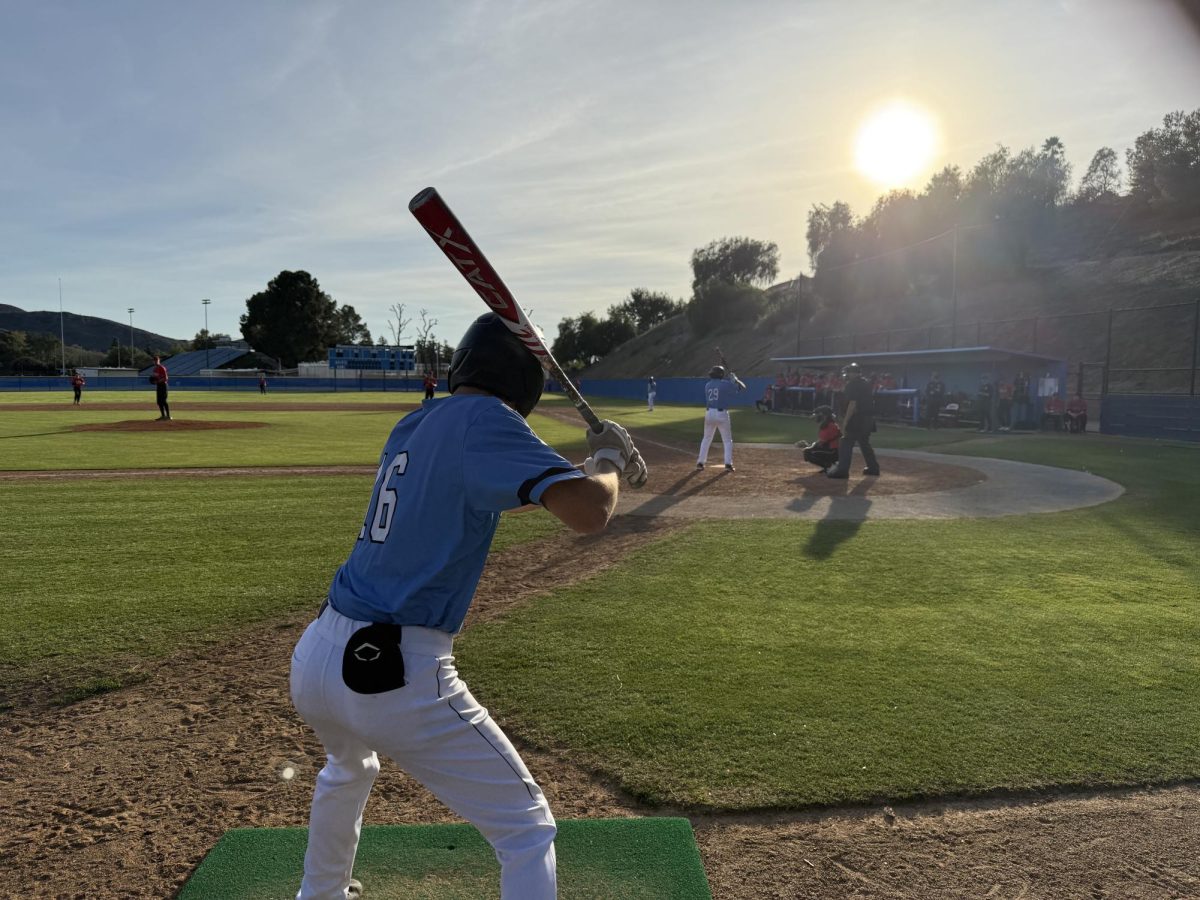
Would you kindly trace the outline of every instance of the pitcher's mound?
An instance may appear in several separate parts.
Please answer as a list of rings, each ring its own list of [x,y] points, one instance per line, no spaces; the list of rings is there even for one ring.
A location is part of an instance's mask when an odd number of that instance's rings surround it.
[[[173,419],[161,421],[152,419],[144,420],[139,419],[114,422],[79,424],[72,427],[71,431],[136,432],[244,429],[266,427],[267,423],[248,421],[182,420]]]

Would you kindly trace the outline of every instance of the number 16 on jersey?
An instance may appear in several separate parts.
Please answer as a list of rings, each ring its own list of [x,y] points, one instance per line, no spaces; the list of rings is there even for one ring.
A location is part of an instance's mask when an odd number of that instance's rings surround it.
[[[391,461],[385,460],[380,466],[368,511],[358,539],[362,540],[369,535],[372,543],[383,543],[386,539],[393,522],[398,499],[396,489],[388,485],[394,477],[404,476],[408,463],[408,451],[401,451]]]

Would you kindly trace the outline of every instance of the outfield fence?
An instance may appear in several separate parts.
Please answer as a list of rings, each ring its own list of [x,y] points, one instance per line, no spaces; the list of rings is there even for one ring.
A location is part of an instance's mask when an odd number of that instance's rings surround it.
[[[423,378],[410,376],[381,378],[378,374],[365,374],[361,377],[315,378],[282,375],[268,378],[267,392],[298,393],[424,392]],[[183,376],[171,378],[169,386],[173,392],[186,390],[259,392],[258,376]],[[62,376],[0,376],[0,391],[25,391],[34,392],[57,391],[71,392],[70,378]],[[153,394],[154,388],[145,378],[122,376],[95,376],[87,379],[85,391],[145,391]],[[444,378],[438,382],[438,390],[446,391],[446,382]]]

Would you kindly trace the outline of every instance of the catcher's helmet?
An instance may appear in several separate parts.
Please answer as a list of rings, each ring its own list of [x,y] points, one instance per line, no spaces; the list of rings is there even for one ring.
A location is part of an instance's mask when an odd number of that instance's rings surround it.
[[[523,417],[527,417],[538,403],[544,387],[544,372],[537,359],[495,313],[486,313],[477,319],[466,332],[453,353],[449,369],[448,384],[451,393],[464,385],[480,388],[502,399]]]
[[[709,370],[709,378],[721,379],[725,378],[726,372],[724,367],[720,365],[715,365]]]
[[[850,362],[843,367],[842,374],[848,376],[857,375],[861,373],[861,368],[857,362]]]
[[[822,423],[826,422],[834,417],[834,413],[831,407],[827,405],[823,405],[815,408],[812,413],[813,417]]]

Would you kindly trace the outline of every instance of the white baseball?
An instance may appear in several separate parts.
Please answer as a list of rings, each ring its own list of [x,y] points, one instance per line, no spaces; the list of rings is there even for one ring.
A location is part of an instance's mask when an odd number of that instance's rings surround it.
[[[290,766],[285,766],[280,772],[280,777],[285,781],[289,781],[293,779],[296,773],[294,767]]]

